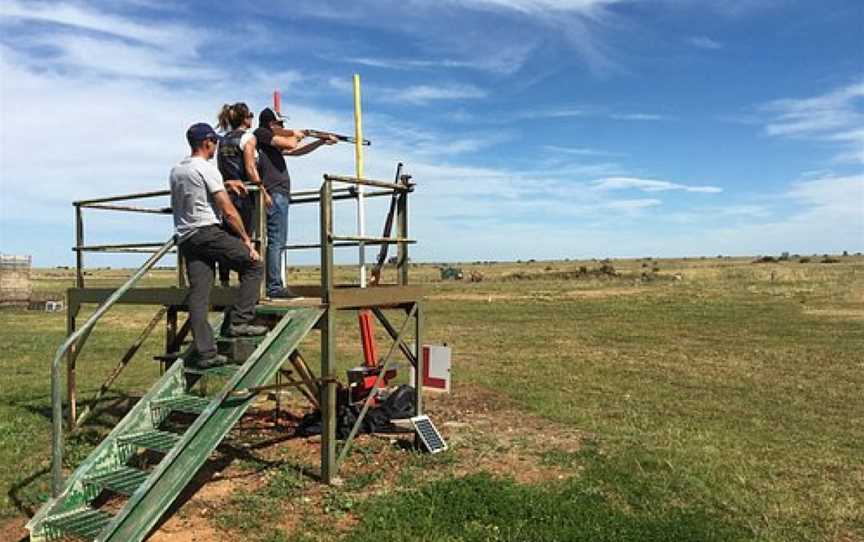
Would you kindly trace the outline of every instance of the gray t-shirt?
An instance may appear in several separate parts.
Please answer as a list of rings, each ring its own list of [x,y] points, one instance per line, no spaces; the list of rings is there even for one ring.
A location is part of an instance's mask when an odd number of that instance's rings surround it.
[[[215,165],[200,157],[186,157],[171,170],[170,177],[171,200],[176,233],[181,237],[186,237],[196,229],[206,226],[221,223],[221,216],[213,201],[213,194],[225,190],[222,176]]]

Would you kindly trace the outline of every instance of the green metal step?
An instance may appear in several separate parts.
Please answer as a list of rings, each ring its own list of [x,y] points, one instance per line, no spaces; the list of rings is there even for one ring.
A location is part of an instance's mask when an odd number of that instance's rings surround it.
[[[32,542],[47,542],[71,535],[101,542],[138,542],[143,540],[224,437],[253,402],[254,395],[237,397],[237,392],[266,384],[272,378],[318,321],[323,313],[321,308],[288,309],[273,329],[262,341],[243,365],[230,365],[206,369],[184,368],[185,361],[195,357],[188,349],[165,373],[66,481],[63,491],[44,505],[28,523]],[[219,376],[227,379],[212,399],[190,395],[187,391],[192,376]],[[115,516],[90,508],[104,489],[127,494],[129,498]],[[198,414],[182,435],[157,429],[171,410]],[[127,466],[140,447],[165,454],[149,473]]]
[[[182,436],[173,433],[157,430],[152,430],[134,434],[121,436],[117,439],[120,445],[133,445],[139,447],[166,453],[171,451]]]
[[[86,477],[83,483],[92,485],[118,493],[126,495],[132,495],[137,488],[145,482],[150,473],[129,467],[124,466],[110,471]]]
[[[89,541],[94,540],[109,522],[114,517],[110,514],[97,510],[87,508],[62,515],[47,518],[46,522],[51,529],[54,529],[66,535],[71,535]]]
[[[154,400],[151,404],[151,408],[158,410],[164,409],[170,411],[181,412],[191,414],[201,414],[210,404],[211,400],[209,399],[192,395],[182,395],[174,397],[163,399]]]

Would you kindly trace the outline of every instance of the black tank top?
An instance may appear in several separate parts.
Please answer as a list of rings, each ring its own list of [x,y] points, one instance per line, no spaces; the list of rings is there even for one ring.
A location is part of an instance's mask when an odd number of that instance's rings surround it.
[[[244,182],[248,182],[248,175],[245,169],[243,151],[240,145],[241,138],[246,131],[243,129],[237,129],[224,136],[218,147],[217,154],[217,162],[218,168],[224,180],[238,179]]]

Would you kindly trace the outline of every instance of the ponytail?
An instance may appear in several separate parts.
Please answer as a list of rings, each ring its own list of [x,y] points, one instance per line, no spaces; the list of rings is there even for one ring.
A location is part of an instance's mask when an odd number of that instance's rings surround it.
[[[246,104],[242,102],[238,102],[232,105],[224,104],[218,115],[218,126],[224,131],[234,130],[241,126],[249,113],[251,111]]]
[[[218,125],[221,130],[227,131],[231,128],[232,124],[233,110],[232,112],[233,107],[227,103],[222,106],[222,108],[217,117]]]

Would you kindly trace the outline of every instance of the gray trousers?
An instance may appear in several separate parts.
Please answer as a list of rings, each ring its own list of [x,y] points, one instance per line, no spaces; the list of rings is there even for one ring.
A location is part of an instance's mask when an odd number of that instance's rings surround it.
[[[187,301],[191,328],[196,349],[204,359],[217,353],[212,329],[208,321],[210,291],[214,281],[214,264],[239,272],[240,277],[239,291],[236,303],[225,311],[231,325],[248,324],[255,318],[255,308],[259,298],[260,284],[264,273],[262,264],[251,260],[248,249],[239,238],[228,233],[220,226],[213,225],[200,228],[180,244],[181,255],[186,259],[187,275],[190,287]]]

